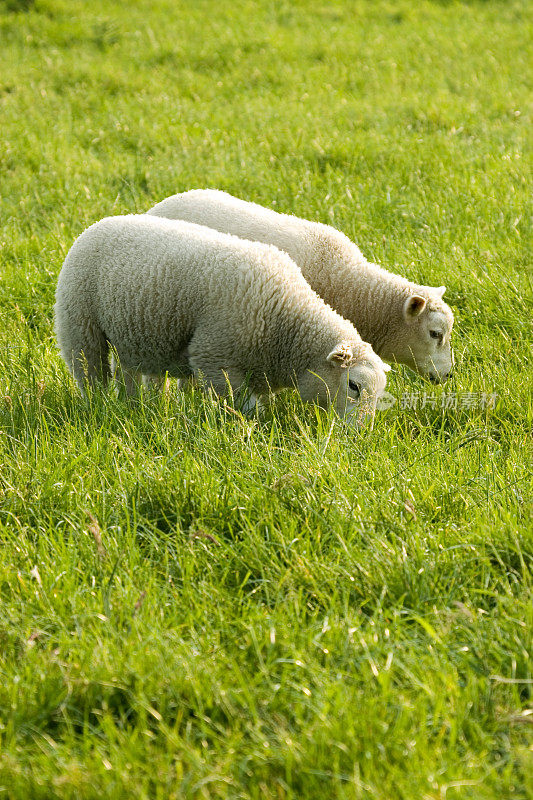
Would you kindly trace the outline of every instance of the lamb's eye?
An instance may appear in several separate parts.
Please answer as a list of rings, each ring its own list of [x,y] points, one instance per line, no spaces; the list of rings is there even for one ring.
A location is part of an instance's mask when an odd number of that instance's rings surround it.
[[[429,332],[432,339],[433,338],[442,341],[443,337],[443,336],[442,332],[434,330],[430,330]]]
[[[355,393],[356,397],[360,397],[360,385],[355,382],[356,381],[350,380],[349,381],[349,387],[351,391]]]

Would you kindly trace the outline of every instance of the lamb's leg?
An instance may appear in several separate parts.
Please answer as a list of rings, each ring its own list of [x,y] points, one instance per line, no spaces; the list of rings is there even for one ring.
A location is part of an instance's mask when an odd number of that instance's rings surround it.
[[[235,399],[236,405],[244,415],[250,415],[255,409],[258,404],[258,396],[248,387],[245,375],[239,368],[217,366],[211,361],[198,368],[202,378],[202,387],[207,390],[211,389],[218,397],[227,397],[230,393]],[[197,379],[197,374],[193,377]]]
[[[241,387],[244,382],[244,375],[239,370],[219,364],[219,365],[211,359],[196,358],[194,365],[194,377],[196,380],[200,379],[200,385],[205,389],[212,389],[220,398],[236,392]]]
[[[83,393],[87,385],[92,386],[97,382],[107,383],[110,377],[109,359],[109,344],[103,332],[92,322],[88,321],[84,324],[71,328],[67,325],[62,325],[58,330],[58,338],[62,355],[71,373],[78,384]]]
[[[260,401],[258,396],[252,392],[246,392],[246,393],[240,405],[240,410],[243,415],[248,416],[252,414],[256,409],[261,412],[261,406]]]
[[[111,373],[118,390],[125,389],[127,396],[137,395],[142,385],[147,390],[153,388],[162,391],[166,391],[168,387],[168,380],[165,376],[141,373],[139,369],[125,367],[117,361],[116,355],[113,353],[111,357]]]
[[[142,384],[145,389],[155,389],[164,392],[168,391],[169,386],[168,377],[165,375],[143,374],[142,377]]]
[[[141,383],[141,374],[139,370],[126,367],[119,363],[114,352],[112,353],[111,360],[110,369],[115,385],[120,393],[123,389],[128,396],[135,396],[139,391]]]
[[[250,413],[256,406],[257,398],[249,384],[246,374],[238,367],[231,366],[232,355],[230,350],[225,353],[223,343],[225,339],[225,332],[221,332],[219,337],[214,330],[210,329],[209,331],[197,331],[188,346],[188,362],[193,374],[192,381],[201,378],[201,384],[203,388],[212,390],[220,397],[224,397],[230,394],[241,400],[243,413]],[[213,346],[215,341],[215,353]],[[183,386],[182,381],[179,388]]]
[[[183,378],[178,378],[178,389],[181,391],[186,392],[192,389],[197,383],[197,379],[194,375],[190,375]]]

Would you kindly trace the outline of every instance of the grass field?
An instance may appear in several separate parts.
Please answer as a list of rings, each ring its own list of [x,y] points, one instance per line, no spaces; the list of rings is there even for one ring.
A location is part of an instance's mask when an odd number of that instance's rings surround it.
[[[531,527],[531,238],[527,151],[531,15],[525,2],[397,0],[197,1],[0,0],[0,587],[0,797],[26,800],[60,798],[204,798],[434,800],[532,798],[533,794]],[[368,257],[419,282],[448,285],[447,299],[456,312],[454,379],[438,388],[397,367],[388,386],[399,402],[359,436],[288,393],[259,421],[196,393],[125,401],[100,391],[85,401],[77,394],[55,349],[52,312],[56,275],[73,240],[88,224],[106,215],[142,211],[172,192],[209,185],[276,208],[333,224],[354,239]]]

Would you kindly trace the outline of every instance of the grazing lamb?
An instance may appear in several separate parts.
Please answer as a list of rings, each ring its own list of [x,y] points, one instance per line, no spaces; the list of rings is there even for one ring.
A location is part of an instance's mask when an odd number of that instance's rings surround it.
[[[125,373],[130,376],[129,388],[134,387],[133,375],[189,377],[198,376],[219,395],[246,387],[255,399],[286,387],[296,387],[304,401],[315,401],[326,407],[332,401],[340,415],[356,423],[373,418],[377,402],[385,387],[387,366],[360,337],[354,328],[313,292],[290,257],[272,246],[246,241],[199,225],[140,215],[109,217],[89,227],[70,248],[60,273],[56,293],[56,333],[62,355],[80,387],[110,378],[109,353],[112,346]]]
[[[442,299],[445,289],[418,285],[366,261],[358,248],[343,234],[330,226],[279,213],[256,204],[244,201],[218,190],[194,190],[169,197],[153,207],[148,214],[175,219],[187,220],[248,239],[275,245],[293,258],[314,291],[343,316],[353,322],[362,338],[370,343],[378,355],[387,361],[403,363],[436,383],[446,379],[451,373],[453,358],[450,341],[453,319],[452,311]]]

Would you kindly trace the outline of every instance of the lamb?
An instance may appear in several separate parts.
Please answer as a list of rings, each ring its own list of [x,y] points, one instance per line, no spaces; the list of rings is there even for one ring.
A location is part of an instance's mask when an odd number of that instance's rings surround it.
[[[377,354],[386,361],[402,363],[436,383],[445,380],[451,373],[453,361],[450,339],[454,314],[442,298],[446,287],[434,288],[413,283],[366,260],[356,245],[343,234],[330,226],[279,213],[256,204],[241,200],[221,191],[207,189],[190,191],[168,197],[149,210],[147,214],[174,219],[181,219],[209,226],[223,232],[274,245],[292,257],[315,292],[340,314],[354,324],[362,338],[371,344]]]
[[[355,424],[373,420],[376,404],[386,385],[386,366],[352,326],[313,292],[290,257],[273,246],[251,242],[188,222],[166,220],[143,214],[104,218],[90,227],[77,239],[67,255],[58,278],[55,310],[57,339],[64,360],[83,392],[85,385],[110,379],[109,353],[112,347],[133,389],[135,375],[198,377],[219,396],[248,387],[254,401],[286,387],[296,387],[304,401],[315,401],[326,407],[331,401],[339,414]]]

